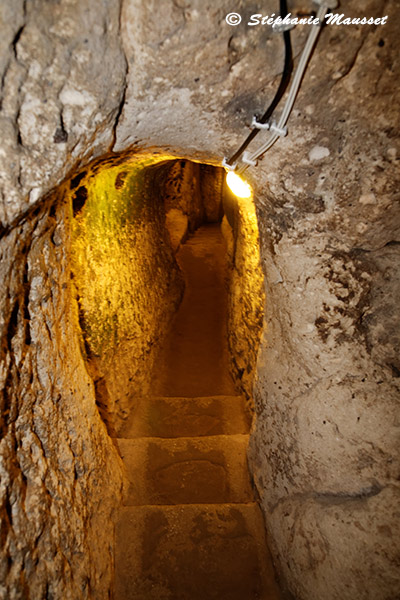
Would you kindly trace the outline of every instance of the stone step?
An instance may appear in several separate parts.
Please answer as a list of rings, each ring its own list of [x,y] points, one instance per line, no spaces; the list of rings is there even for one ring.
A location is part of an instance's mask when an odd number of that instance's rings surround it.
[[[134,407],[128,419],[118,431],[118,437],[123,438],[152,437],[163,437],[167,438],[229,434],[244,434],[249,432],[251,423],[251,415],[242,396],[212,396],[199,398],[151,397],[146,397],[135,399]]]
[[[246,451],[248,443],[248,435],[238,435],[167,439],[160,438],[117,439],[117,444],[126,467],[129,481],[129,488],[125,505],[208,503],[240,503],[252,501],[253,495],[248,472]]]
[[[272,563],[266,545],[263,519],[257,503],[243,504],[155,506],[125,507],[120,512],[116,532],[116,563],[115,600],[279,600],[280,596],[274,577]]]

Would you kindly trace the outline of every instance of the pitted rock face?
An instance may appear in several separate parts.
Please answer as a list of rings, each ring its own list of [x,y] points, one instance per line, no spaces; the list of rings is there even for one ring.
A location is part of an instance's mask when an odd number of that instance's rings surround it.
[[[0,217],[3,224],[11,223],[20,211],[32,205],[64,178],[67,172],[77,163],[107,151],[113,140],[113,130],[124,88],[126,65],[119,34],[119,2],[80,2],[60,1],[10,2],[6,1],[1,7],[2,25],[2,49],[0,63],[2,86],[0,123],[2,143],[2,203]]]
[[[234,28],[224,21],[233,6],[228,0],[206,1],[74,0],[3,0],[0,9],[0,122],[2,273],[2,382],[5,390],[2,407],[2,496],[5,531],[4,551],[13,562],[13,570],[1,574],[1,583],[18,597],[40,595],[47,580],[54,598],[92,598],[106,596],[111,585],[110,560],[96,545],[96,532],[102,529],[104,544],[112,546],[110,518],[120,490],[119,464],[95,407],[94,392],[79,353],[77,307],[69,286],[68,211],[56,196],[57,209],[52,215],[45,198],[67,177],[73,177],[95,157],[147,148],[217,165],[243,141],[254,113],[261,114],[272,99],[283,64],[283,41],[266,26],[248,27],[247,18],[253,13],[270,14],[278,10],[277,3],[256,1],[242,9],[242,23]],[[255,190],[266,298],[264,334],[258,355],[255,394],[256,417],[250,451],[251,466],[264,509],[273,552],[282,578],[298,600],[394,599],[399,595],[398,466],[399,331],[398,310],[399,215],[397,3],[351,0],[338,10],[351,17],[389,15],[386,26],[325,26],[310,62],[289,121],[289,135],[275,144],[258,166],[246,172]],[[291,33],[296,58],[304,43],[307,29],[299,26]],[[23,496],[35,515],[35,525],[24,513]],[[296,0],[290,3],[290,11],[309,9]]]
[[[71,599],[89,597],[106,595],[112,584],[112,514],[120,497],[123,479],[120,460],[100,418],[95,403],[93,384],[86,371],[79,348],[74,300],[72,295],[69,262],[68,217],[65,206],[48,202],[25,222],[1,239],[1,263],[3,282],[9,284],[1,299],[2,329],[3,341],[1,357],[1,451],[0,474],[2,484],[0,517],[2,525],[1,565],[11,565],[10,569],[2,568],[0,592],[2,598],[50,597]]]

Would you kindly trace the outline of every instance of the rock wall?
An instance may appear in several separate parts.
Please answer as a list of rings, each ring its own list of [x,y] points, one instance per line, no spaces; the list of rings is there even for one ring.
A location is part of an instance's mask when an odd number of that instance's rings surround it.
[[[162,186],[161,193],[166,214],[166,221],[172,245],[175,251],[186,238],[188,234],[193,232],[204,223],[220,222],[223,212],[222,206],[224,169],[184,160],[179,160],[172,163],[171,167],[165,172],[164,182]]]
[[[261,171],[266,185],[260,193],[258,207],[263,265],[266,278],[266,324],[259,359],[255,399],[258,418],[252,440],[250,459],[272,535],[274,555],[294,597],[304,600],[368,599],[395,600],[400,594],[399,463],[399,317],[398,313],[400,217],[397,152],[394,137],[399,117],[393,77],[398,65],[393,43],[396,35],[396,18],[390,5],[371,1],[366,8],[350,2],[345,11],[353,17],[361,11],[373,15],[389,14],[388,25],[380,28],[327,28],[322,35],[316,55],[303,82],[304,92],[299,96],[289,138],[272,153]]]
[[[114,130],[124,92],[126,64],[119,37],[119,2],[91,2],[6,0],[0,4],[0,161],[1,315],[0,319],[1,363],[0,517],[1,521],[0,594],[1,599],[52,598],[56,599],[107,598],[111,592],[113,575],[113,512],[121,498],[122,472],[120,461],[96,407],[93,382],[87,372],[80,352],[78,314],[70,279],[70,233],[69,216],[61,197],[48,201],[48,193],[74,168],[107,151],[114,138]]]
[[[205,222],[206,216],[201,187],[200,170],[200,165],[191,161],[179,160],[172,163],[169,169],[165,172],[165,176],[162,188],[162,199],[166,216],[166,225],[169,236],[170,244],[176,254],[180,245],[185,242],[189,234],[193,232]]]
[[[257,361],[257,357],[263,324],[264,312],[264,278],[260,263],[259,240],[257,219],[253,198],[237,200],[225,185],[224,198],[224,204],[225,213],[222,225],[222,230],[227,246],[228,257],[230,266],[228,319],[228,339],[230,354],[230,369],[238,389],[242,391],[249,401],[249,406],[253,412],[253,387]]]
[[[1,97],[0,134],[2,142],[1,164],[2,184],[0,217],[3,225],[13,223],[23,211],[36,203],[66,176],[70,170],[107,151],[112,143],[125,86],[126,62],[121,45],[119,19],[120,15],[120,1],[85,2],[34,0],[5,0],[0,7],[1,22],[0,63]]]
[[[40,208],[31,212],[24,221],[1,239],[1,270],[3,286],[1,297],[1,324],[2,328],[1,365],[0,517],[1,521],[0,576],[0,599],[50,598],[106,598],[112,586],[113,564],[113,536],[112,515],[122,491],[122,470],[120,460],[101,420],[95,403],[94,386],[86,371],[79,347],[76,303],[71,289],[70,270],[70,239],[66,207],[59,198],[53,198]]]
[[[182,296],[183,282],[166,235],[164,210],[158,172],[168,167],[164,162],[158,166],[159,159],[137,156],[134,160],[120,161],[114,166],[112,159],[96,163],[75,176],[64,189],[72,208],[72,272],[79,301],[80,320],[84,344],[83,352],[96,386],[97,401],[109,431],[113,435],[134,406],[134,398],[149,392],[158,339],[162,338]]]

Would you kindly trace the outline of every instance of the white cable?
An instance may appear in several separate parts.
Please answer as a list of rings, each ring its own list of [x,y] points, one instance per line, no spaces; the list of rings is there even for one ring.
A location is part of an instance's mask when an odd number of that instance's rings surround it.
[[[251,154],[247,154],[248,165],[254,163],[262,155],[277,141],[281,134],[277,133],[277,130],[284,130],[298,92],[303,75],[320,30],[320,25],[323,21],[328,10],[331,6],[330,0],[315,0],[320,5],[316,17],[318,25],[312,25],[291,85],[288,96],[278,123],[275,127],[275,131],[263,145],[257,150]],[[246,169],[247,165],[238,170],[239,173]]]

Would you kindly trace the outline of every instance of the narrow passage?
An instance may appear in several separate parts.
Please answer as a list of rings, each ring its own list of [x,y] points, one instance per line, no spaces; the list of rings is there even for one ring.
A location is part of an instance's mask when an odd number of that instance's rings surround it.
[[[139,400],[129,419],[119,433],[118,445],[127,469],[130,485],[125,505],[120,511],[117,533],[115,599],[124,600],[279,600],[279,595],[265,538],[263,519],[250,483],[246,457],[250,420],[244,400],[236,394],[229,372],[225,324],[227,311],[226,262],[224,242],[218,225],[202,226],[181,248],[177,257],[186,281],[185,295],[161,354],[155,377],[154,396]]]
[[[185,279],[185,294],[172,324],[171,331],[165,342],[155,374],[156,382],[156,394],[162,396],[181,396],[194,397],[214,394],[235,395],[235,388],[229,373],[229,361],[226,326],[228,296],[227,291],[225,243],[218,224],[212,224],[201,227],[180,249],[177,258]]]

